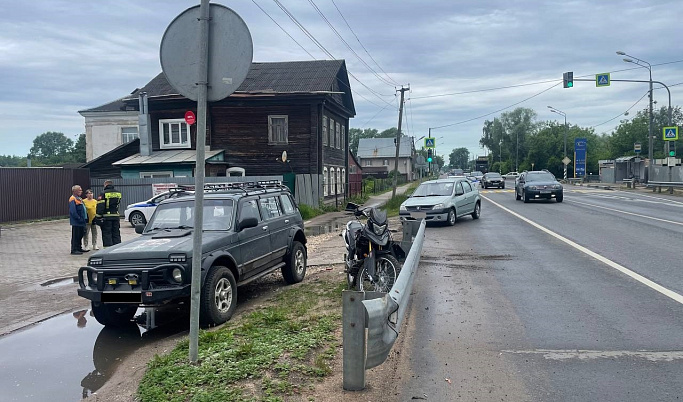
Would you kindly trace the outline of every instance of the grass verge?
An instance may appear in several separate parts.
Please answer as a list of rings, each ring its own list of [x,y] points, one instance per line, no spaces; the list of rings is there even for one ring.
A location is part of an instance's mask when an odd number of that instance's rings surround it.
[[[400,206],[415,190],[419,186],[420,182],[413,182],[406,190],[403,194],[398,194],[392,198],[388,200],[384,207],[381,208],[386,210],[388,216],[398,216]]]
[[[287,395],[303,394],[317,381],[331,373],[328,363],[334,358],[338,349],[337,333],[341,325],[341,293],[346,283],[317,279],[292,287],[286,288],[267,302],[267,306],[249,314],[234,318],[217,330],[200,332],[199,345],[199,362],[195,365],[188,362],[189,344],[187,340],[182,341],[169,354],[155,357],[150,363],[138,389],[138,398],[142,401],[224,401],[232,400],[249,401],[283,401]]]

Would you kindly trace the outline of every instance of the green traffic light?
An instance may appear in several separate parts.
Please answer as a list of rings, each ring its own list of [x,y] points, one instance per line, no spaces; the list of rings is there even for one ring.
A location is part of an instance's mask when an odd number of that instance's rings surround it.
[[[427,160],[430,164],[432,162],[432,158],[428,158]]]
[[[573,87],[573,83],[574,82],[570,81],[567,83],[567,87]]]
[[[670,151],[669,154],[670,157],[674,157],[675,155],[675,151]]]

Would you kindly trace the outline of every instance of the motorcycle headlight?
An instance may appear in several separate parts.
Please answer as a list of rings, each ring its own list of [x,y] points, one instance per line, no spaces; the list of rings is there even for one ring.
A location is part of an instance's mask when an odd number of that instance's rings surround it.
[[[431,208],[434,210],[442,209],[446,206],[442,203],[439,203],[435,205]]]
[[[182,275],[182,271],[178,268],[174,268],[172,272],[172,276],[174,280],[178,283],[182,283],[183,280]]]
[[[372,225],[373,231],[377,236],[382,235],[385,231],[387,227],[387,225],[378,225],[374,224]]]

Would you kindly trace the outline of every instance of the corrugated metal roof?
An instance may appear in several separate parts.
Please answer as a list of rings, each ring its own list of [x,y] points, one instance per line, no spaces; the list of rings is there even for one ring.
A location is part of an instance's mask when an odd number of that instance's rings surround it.
[[[139,153],[113,163],[112,165],[130,166],[135,165],[166,164],[195,163],[197,155],[195,150],[168,150],[166,151],[158,151],[154,152],[149,156],[143,156]],[[205,156],[205,161],[219,154],[224,152],[224,150],[220,149],[218,150],[206,151]]]
[[[616,159],[616,162],[626,162],[631,161],[636,158],[638,157],[636,156],[624,156]]]
[[[394,138],[367,138],[359,140],[357,156],[360,158],[395,157],[396,151],[396,146],[394,142]],[[412,154],[412,137],[402,136],[400,146],[399,157],[410,157]]]

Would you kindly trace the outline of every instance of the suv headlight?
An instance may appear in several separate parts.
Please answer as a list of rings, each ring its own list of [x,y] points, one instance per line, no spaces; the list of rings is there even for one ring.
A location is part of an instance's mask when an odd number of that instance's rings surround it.
[[[554,186],[553,184],[553,189],[560,189],[563,187],[559,184],[555,184]]]
[[[100,257],[94,257],[89,259],[88,265],[93,266],[101,266],[103,262],[103,259]]]
[[[95,287],[97,284],[97,273],[91,272],[93,271],[88,271],[87,273],[88,285],[91,287]]]
[[[173,254],[169,255],[169,260],[170,262],[179,263],[186,262],[186,255],[184,254]]]
[[[405,205],[406,204],[401,204],[399,208],[400,211],[407,211],[407,209]]]
[[[528,186],[527,188],[530,190],[537,190],[537,187],[535,186]]]
[[[442,209],[446,206],[442,203],[439,203],[435,205],[431,208],[434,210]]]
[[[182,270],[178,268],[174,268],[172,272],[172,278],[178,283],[182,283],[183,279],[182,274]]]

